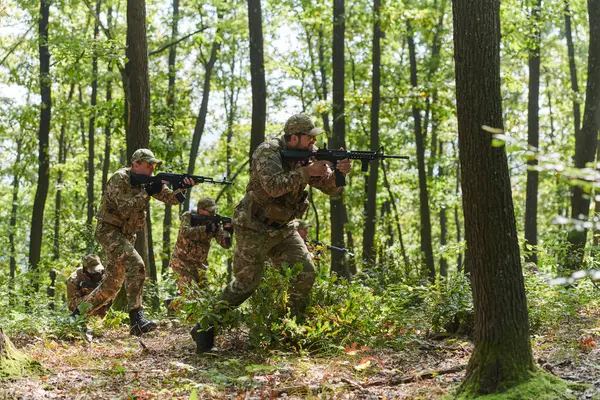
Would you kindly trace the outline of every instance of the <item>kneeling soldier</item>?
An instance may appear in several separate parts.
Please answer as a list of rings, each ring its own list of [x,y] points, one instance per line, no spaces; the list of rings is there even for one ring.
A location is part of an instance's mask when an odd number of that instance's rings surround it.
[[[83,257],[82,262],[66,281],[67,291],[68,307],[70,311],[74,311],[81,303],[85,296],[89,295],[99,284],[104,275],[104,268],[98,255],[90,254]],[[93,314],[104,318],[110,306],[110,304],[96,310]]]
[[[233,227],[231,223],[223,224],[207,219],[198,223],[193,222],[194,217],[200,215],[209,216],[215,216],[218,208],[214,200],[208,196],[199,200],[196,213],[188,211],[182,214],[178,238],[171,260],[170,266],[178,276],[178,286],[182,295],[184,294],[184,288],[193,282],[201,288],[205,283],[205,276],[208,265],[207,260],[213,237],[220,246],[226,249],[231,248]]]

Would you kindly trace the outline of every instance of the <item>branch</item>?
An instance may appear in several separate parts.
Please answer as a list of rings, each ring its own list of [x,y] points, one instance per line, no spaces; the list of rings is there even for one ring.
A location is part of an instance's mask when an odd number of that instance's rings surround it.
[[[182,41],[198,33],[205,31],[205,30],[209,28],[205,26],[196,31],[184,36],[177,40],[167,44],[160,48],[156,50],[149,52],[149,56],[153,56],[171,47],[176,45]]]
[[[361,385],[363,388],[375,386],[379,386],[383,385],[390,386],[408,383],[426,379],[430,379],[436,376],[454,373],[462,371],[466,368],[466,364],[462,364],[450,368],[434,371],[427,371],[422,373],[410,374],[399,375],[394,376],[389,379],[372,381],[373,382],[368,382]]]
[[[33,26],[31,26],[20,38],[6,54],[2,59],[0,62],[0,66],[2,66],[4,62],[18,47],[18,46],[24,42],[25,38],[29,32],[33,29]]]
[[[107,39],[112,40],[112,36],[108,28],[104,26],[98,15],[96,13],[89,2],[89,0],[83,0],[84,2],[95,19],[98,25],[102,30]]]
[[[230,181],[233,182],[234,182],[237,176],[241,173],[243,169],[250,161],[249,159],[244,163],[242,164],[231,178]],[[233,186],[231,185],[225,185],[221,190],[215,200],[215,202],[219,202],[218,201],[223,194],[226,189],[230,186]]]

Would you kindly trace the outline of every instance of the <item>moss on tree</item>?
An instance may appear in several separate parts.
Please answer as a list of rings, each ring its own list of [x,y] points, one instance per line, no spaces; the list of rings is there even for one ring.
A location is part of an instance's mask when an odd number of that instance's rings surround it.
[[[465,382],[454,394],[451,398],[461,400],[472,399],[476,398],[479,400],[520,400],[525,399],[548,400],[564,399],[566,400],[575,399],[578,397],[572,392],[576,391],[585,390],[585,385],[567,383],[563,380],[556,377],[541,370],[537,369],[535,371],[526,373],[527,376],[521,382],[506,390],[492,394],[482,396],[479,393],[479,387],[473,381]]]
[[[31,373],[39,372],[43,368],[40,364],[24,353],[23,353],[16,349],[8,337],[3,332],[0,328],[0,379],[17,376],[22,376]]]

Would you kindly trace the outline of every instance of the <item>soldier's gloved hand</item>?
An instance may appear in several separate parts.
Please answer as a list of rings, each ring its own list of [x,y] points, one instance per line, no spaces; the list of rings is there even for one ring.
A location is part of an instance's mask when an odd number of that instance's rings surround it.
[[[232,224],[224,224],[223,227],[223,229],[233,235],[234,229]]]
[[[213,222],[209,222],[205,227],[207,233],[216,233],[218,229],[218,225],[217,224]]]
[[[156,179],[150,184],[146,185],[145,189],[146,191],[150,196],[161,193],[163,189],[163,184],[162,180],[158,179]]]

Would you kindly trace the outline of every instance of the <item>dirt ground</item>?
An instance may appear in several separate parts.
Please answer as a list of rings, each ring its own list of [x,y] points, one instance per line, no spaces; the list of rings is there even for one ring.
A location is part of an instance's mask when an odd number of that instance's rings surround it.
[[[291,352],[250,350],[242,332],[217,336],[217,349],[208,354],[196,355],[187,327],[165,322],[157,330],[141,338],[131,337],[125,327],[106,331],[100,336],[95,336],[90,343],[84,340],[65,341],[35,337],[13,337],[14,345],[41,363],[47,369],[43,375],[0,381],[0,399],[263,399],[283,398],[292,399],[319,398],[336,399],[437,399],[458,386],[472,350],[472,344],[464,337],[448,337],[439,341],[427,336],[408,342],[402,351],[364,348],[359,343],[330,351],[326,357]],[[600,398],[600,350],[595,343],[600,341],[597,315],[583,315],[533,338],[534,357],[540,367],[563,379],[590,384],[590,389],[575,394],[582,399]]]

